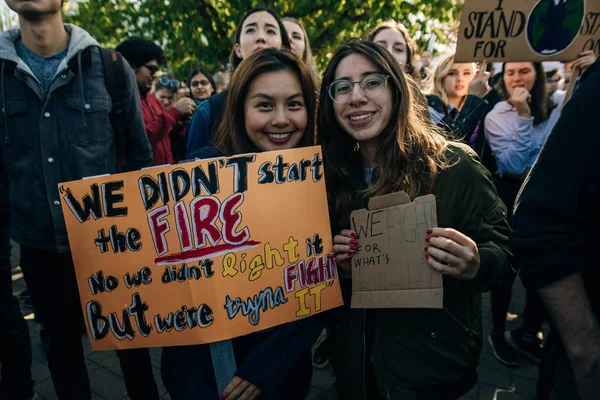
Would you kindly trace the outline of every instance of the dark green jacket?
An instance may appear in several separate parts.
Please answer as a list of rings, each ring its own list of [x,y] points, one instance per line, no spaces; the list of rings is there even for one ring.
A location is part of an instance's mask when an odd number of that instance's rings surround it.
[[[435,186],[431,192],[436,195],[438,226],[456,229],[477,242],[482,264],[477,276],[470,282],[444,276],[444,309],[380,309],[374,310],[350,309],[351,279],[341,279],[346,306],[332,312],[332,331],[335,350],[332,359],[337,378],[340,399],[366,399],[364,380],[365,356],[372,357],[379,392],[391,399],[401,399],[401,390],[413,388],[440,391],[459,390],[457,396],[469,390],[473,386],[482,346],[481,294],[514,273],[510,265],[511,255],[507,248],[510,229],[506,219],[506,208],[498,197],[489,172],[479,162],[474,152],[465,145],[451,144],[447,153],[450,167],[439,173]],[[356,209],[364,206],[358,203]]]

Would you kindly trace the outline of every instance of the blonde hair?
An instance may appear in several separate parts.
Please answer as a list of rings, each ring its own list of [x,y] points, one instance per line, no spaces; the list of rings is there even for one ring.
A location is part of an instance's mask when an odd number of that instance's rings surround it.
[[[443,81],[448,74],[454,63],[455,65],[454,59],[455,53],[451,53],[446,55],[441,59],[438,62],[434,67],[425,81],[423,86],[426,93],[439,97],[447,107],[449,103],[449,98],[444,88]],[[474,63],[469,63],[472,65],[474,74],[476,68]],[[459,107],[459,103],[453,106]]]

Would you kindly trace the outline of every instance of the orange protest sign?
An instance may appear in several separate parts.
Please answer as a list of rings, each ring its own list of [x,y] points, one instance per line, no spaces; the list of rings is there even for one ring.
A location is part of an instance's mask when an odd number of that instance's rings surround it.
[[[59,188],[88,333],[93,349],[100,350],[197,344],[224,340],[300,319],[342,305],[342,301],[332,247],[321,152],[319,146],[285,151],[243,155],[151,168],[145,170],[62,183]]]

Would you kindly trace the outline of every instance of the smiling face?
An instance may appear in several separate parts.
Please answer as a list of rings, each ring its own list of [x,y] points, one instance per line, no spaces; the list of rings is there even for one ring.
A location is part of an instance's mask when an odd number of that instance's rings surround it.
[[[390,122],[392,107],[392,90],[387,84],[381,94],[376,97],[368,98],[358,84],[355,84],[350,95],[349,103],[345,104],[333,102],[333,106],[336,118],[341,127],[353,138],[359,142],[377,142],[380,134]],[[370,60],[361,54],[351,54],[339,62],[335,72],[335,80],[343,79],[353,82],[361,81],[366,76],[372,74],[382,74]]]
[[[256,51],[264,48],[271,47],[279,49],[282,45],[281,34],[278,23],[272,15],[265,11],[260,11],[252,14],[244,20],[240,35],[239,43],[236,43],[234,48],[237,56],[241,59],[245,58]]]
[[[406,40],[401,32],[393,29],[384,29],[375,36],[373,40],[376,43],[387,49],[394,57],[404,70],[408,61],[407,48]]]
[[[510,62],[506,63],[503,78],[505,86],[510,96],[511,96],[515,89],[521,86],[531,92],[536,80],[536,73],[532,62]]]
[[[307,125],[307,113],[301,84],[298,78],[289,70],[279,70],[281,71],[264,73],[255,78],[251,84],[245,102],[245,129],[250,140],[260,151],[269,151],[289,149],[297,147],[303,136]]]
[[[210,82],[203,73],[199,73],[192,78],[190,82],[193,97],[199,100],[203,100],[208,99],[212,95],[214,91],[212,86]]]
[[[445,92],[454,105],[458,106],[457,102],[452,99],[459,99],[467,95],[469,84],[473,78],[475,72],[473,63],[453,63],[446,75],[442,80],[442,84]]]
[[[305,36],[302,28],[296,23],[292,21],[284,20],[283,23],[288,34],[292,50],[301,58],[305,55],[304,54],[306,47],[305,40]]]

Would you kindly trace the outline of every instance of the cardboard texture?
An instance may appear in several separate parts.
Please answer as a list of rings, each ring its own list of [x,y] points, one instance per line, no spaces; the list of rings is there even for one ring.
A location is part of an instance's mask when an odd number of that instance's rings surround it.
[[[487,61],[492,62],[511,61],[515,62],[534,61],[571,61],[576,59],[581,52],[592,49],[598,56],[600,52],[600,0],[465,0],[459,30],[455,62]]]
[[[151,168],[145,170],[62,183],[59,188],[87,330],[93,350],[100,350],[171,346],[221,341],[314,315],[343,304],[333,254],[321,150],[319,146],[285,151],[243,155]]]
[[[351,214],[351,227],[358,235],[358,246],[352,261],[352,308],[443,308],[443,286],[442,275],[428,264],[425,258],[424,248],[426,244],[427,230],[437,226],[437,217],[435,196],[431,194],[415,198],[413,203],[405,192],[398,192],[370,199],[367,209],[354,210]]]

